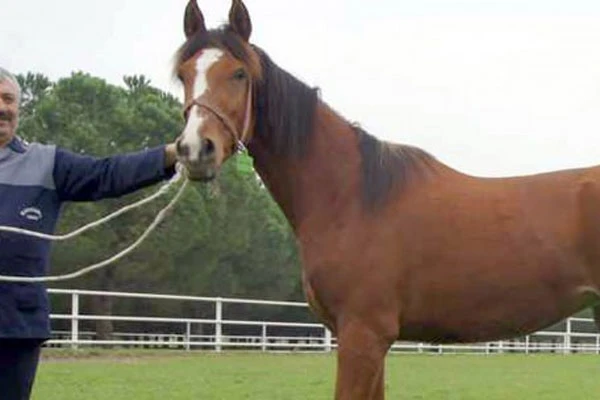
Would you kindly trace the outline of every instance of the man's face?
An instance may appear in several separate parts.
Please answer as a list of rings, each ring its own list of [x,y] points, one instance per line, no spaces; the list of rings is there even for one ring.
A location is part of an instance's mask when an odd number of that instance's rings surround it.
[[[11,81],[4,79],[6,80],[0,81],[0,147],[4,147],[14,138],[18,124],[19,115],[18,92],[17,88]]]

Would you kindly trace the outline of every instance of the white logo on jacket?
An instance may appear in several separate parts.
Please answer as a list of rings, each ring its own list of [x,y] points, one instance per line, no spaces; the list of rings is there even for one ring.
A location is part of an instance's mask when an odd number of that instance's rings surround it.
[[[27,207],[20,211],[20,215],[25,218],[32,221],[39,221],[43,218],[43,214],[40,209],[39,209],[35,207]]]

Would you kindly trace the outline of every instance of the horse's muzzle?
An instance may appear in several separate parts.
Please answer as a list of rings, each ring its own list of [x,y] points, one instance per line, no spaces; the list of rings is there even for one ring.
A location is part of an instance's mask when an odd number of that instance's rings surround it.
[[[213,180],[217,175],[217,164],[215,147],[212,141],[208,139],[204,139],[198,153],[193,158],[191,147],[187,145],[179,138],[176,143],[177,160],[185,167],[187,176],[190,180],[206,182]]]

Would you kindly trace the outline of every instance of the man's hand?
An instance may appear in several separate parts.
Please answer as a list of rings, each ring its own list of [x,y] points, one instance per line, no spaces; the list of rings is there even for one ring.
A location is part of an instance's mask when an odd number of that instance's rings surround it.
[[[169,168],[175,165],[176,161],[177,163],[176,147],[175,143],[170,143],[165,146],[165,168]]]

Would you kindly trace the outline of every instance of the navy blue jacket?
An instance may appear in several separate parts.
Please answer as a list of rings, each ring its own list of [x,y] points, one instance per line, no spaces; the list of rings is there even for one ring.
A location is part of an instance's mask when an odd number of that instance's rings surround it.
[[[6,148],[0,148],[0,225],[12,226],[50,234],[54,232],[62,204],[68,201],[89,201],[120,196],[171,177],[174,173],[174,168],[164,168],[164,145],[149,150],[103,158],[98,158],[76,154],[54,146],[35,143],[28,145],[16,137]],[[31,338],[46,339],[50,337],[49,302],[44,284],[34,283],[0,283],[0,338]],[[0,232],[0,275],[23,276],[43,276],[47,274],[51,242],[11,233]]]

